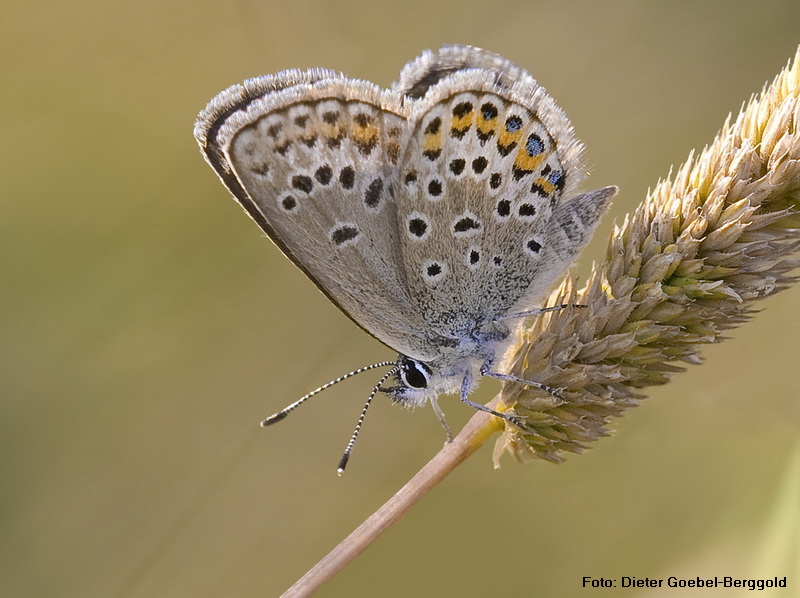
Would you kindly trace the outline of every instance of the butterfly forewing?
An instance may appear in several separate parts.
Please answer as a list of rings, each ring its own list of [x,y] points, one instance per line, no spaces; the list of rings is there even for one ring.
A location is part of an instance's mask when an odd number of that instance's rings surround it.
[[[339,78],[292,86],[251,100],[238,110],[221,111],[223,123],[213,125],[217,131],[214,143],[236,181],[229,187],[242,203],[252,202],[266,232],[344,312],[369,332],[398,351],[425,358],[424,322],[412,307],[397,256],[400,230],[395,202],[396,169],[406,118],[399,96],[366,83]]]

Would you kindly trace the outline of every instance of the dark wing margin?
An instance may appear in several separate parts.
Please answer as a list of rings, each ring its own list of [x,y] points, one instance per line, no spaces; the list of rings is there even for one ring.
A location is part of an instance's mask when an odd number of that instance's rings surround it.
[[[239,181],[218,142],[218,135],[221,128],[232,115],[244,110],[255,101],[265,96],[297,85],[311,84],[328,79],[342,79],[343,75],[327,69],[312,69],[307,71],[289,70],[273,75],[253,78],[232,86],[215,96],[199,114],[195,124],[194,135],[206,160],[220,178],[225,186],[250,217],[268,236],[284,255],[343,313],[360,328],[373,337],[375,336],[348,313],[327,290],[317,283],[315,278],[274,231],[258,207],[250,197]]]
[[[195,124],[194,135],[206,160],[218,175],[233,197],[288,258],[310,278],[309,274],[275,233],[259,209],[249,196],[234,173],[217,139],[220,129],[229,118],[236,113],[246,109],[251,103],[265,96],[296,85],[313,83],[326,79],[343,77],[342,75],[326,69],[314,69],[306,71],[289,70],[273,75],[254,78],[247,80],[243,83],[232,86],[215,96],[198,116]]]

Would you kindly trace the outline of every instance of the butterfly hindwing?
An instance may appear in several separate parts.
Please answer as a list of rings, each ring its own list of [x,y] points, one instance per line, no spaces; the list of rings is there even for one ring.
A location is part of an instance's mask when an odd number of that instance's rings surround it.
[[[475,329],[477,324],[496,319],[540,298],[564,269],[554,275],[545,258],[552,217],[566,193],[571,193],[583,177],[579,144],[574,138],[568,120],[532,78],[514,74],[515,79],[507,88],[497,87],[492,76],[479,69],[470,68],[444,77],[426,92],[410,118],[409,131],[400,162],[399,214],[406,214],[401,237],[403,261],[413,298],[428,322],[444,336],[458,336]]]
[[[517,81],[529,79],[530,75],[523,69],[506,59],[494,53],[478,48],[460,45],[447,45],[436,51],[425,51],[417,58],[406,65],[402,70],[398,81],[392,87],[411,98],[423,98],[429,89],[448,76],[469,69],[479,69],[485,81],[490,82],[497,89],[507,89]]]

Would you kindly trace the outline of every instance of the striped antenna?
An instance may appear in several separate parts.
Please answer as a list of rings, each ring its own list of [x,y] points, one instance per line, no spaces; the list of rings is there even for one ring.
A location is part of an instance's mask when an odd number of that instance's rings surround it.
[[[280,411],[268,417],[261,422],[262,427],[270,426],[282,420],[290,413],[307,400],[330,387],[348,378],[356,375],[379,367],[392,366],[397,364],[393,361],[382,362],[366,366],[350,372],[335,379],[312,391],[286,407]],[[381,381],[382,382],[389,376],[385,376]]]
[[[381,388],[381,385],[391,376],[396,374],[401,370],[400,366],[396,366],[386,373],[375,386],[369,396],[363,408],[355,428],[337,468],[337,472],[340,476],[343,474],[351,453],[360,431],[368,409],[374,397]]]
[[[557,311],[571,307],[576,308],[588,308],[588,305],[582,304],[560,304],[554,306],[529,310],[505,315],[497,319],[502,320],[527,317],[532,316],[538,316],[548,312]]]

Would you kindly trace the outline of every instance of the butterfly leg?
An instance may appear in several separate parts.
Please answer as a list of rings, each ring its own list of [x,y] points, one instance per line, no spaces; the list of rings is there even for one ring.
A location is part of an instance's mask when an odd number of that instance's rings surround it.
[[[581,304],[559,304],[559,305],[543,308],[538,308],[510,314],[501,317],[500,320],[504,320],[518,318],[533,316],[538,316],[548,312],[557,311],[570,307],[579,308],[587,308],[589,305]]]
[[[432,397],[430,400],[435,413],[441,424],[446,434],[446,440],[445,444],[450,444],[453,440],[453,436],[450,428],[446,421],[445,416],[439,405],[436,397]]]
[[[545,391],[555,397],[560,399],[564,398],[559,389],[537,382],[524,379],[513,375],[489,371],[493,360],[487,360],[482,366],[480,371],[481,375],[509,382],[514,382],[522,384]]]
[[[510,423],[524,430],[535,433],[535,430],[527,426],[523,419],[515,416],[499,412],[488,407],[472,401],[468,399],[468,394],[472,384],[472,376],[468,373],[463,380],[461,389],[460,400],[464,403],[477,410],[489,413]]]

